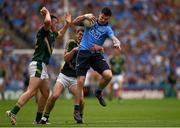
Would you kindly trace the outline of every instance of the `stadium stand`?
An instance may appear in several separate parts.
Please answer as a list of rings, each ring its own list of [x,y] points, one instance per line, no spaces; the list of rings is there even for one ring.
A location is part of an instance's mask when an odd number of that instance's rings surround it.
[[[125,66],[125,76],[124,89],[139,89],[145,88],[152,89],[154,88],[166,90],[165,92],[169,93],[168,91],[171,87],[167,79],[172,70],[177,75],[176,89],[180,88],[180,12],[180,2],[177,0],[114,0],[110,1],[104,0],[88,0],[84,1],[76,0],[69,1],[70,11],[74,17],[84,13],[93,12],[96,16],[96,9],[104,6],[108,6],[112,7],[113,15],[111,22],[117,36],[123,43],[123,51],[126,57]],[[39,14],[39,9],[44,5],[43,1],[31,0],[22,1],[20,0],[0,0],[0,16],[3,20],[2,22],[9,26],[8,30],[5,29],[1,22],[0,27],[0,47],[3,54],[0,59],[0,63],[5,63],[7,71],[6,82],[6,89],[20,89],[24,87],[23,81],[24,77],[23,73],[26,72],[28,63],[31,57],[30,55],[13,55],[9,53],[15,48],[22,48],[14,42],[14,38],[19,38],[30,48],[32,48],[35,40],[36,31],[42,21]],[[63,1],[55,0],[50,0],[46,3],[47,9],[61,17],[64,13],[63,6]],[[52,80],[56,79],[58,66],[63,62],[62,58],[57,55],[53,55],[50,66]],[[58,48],[63,48],[62,40],[58,40],[55,47]],[[106,52],[107,58],[114,50],[108,48]],[[12,36],[5,31],[13,32],[17,35]],[[111,42],[107,41],[104,47],[109,47]]]

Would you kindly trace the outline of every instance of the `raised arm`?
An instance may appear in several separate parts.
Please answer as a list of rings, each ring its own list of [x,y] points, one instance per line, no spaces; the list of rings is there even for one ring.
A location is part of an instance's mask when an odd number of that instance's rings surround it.
[[[63,37],[65,33],[70,25],[72,21],[71,14],[70,13],[66,13],[64,17],[65,19],[65,25],[63,26],[64,27],[59,30],[58,31],[58,38],[59,38]]]
[[[81,15],[76,18],[73,20],[73,24],[78,26],[82,25],[83,20],[87,19],[93,22],[95,22],[96,18],[95,17],[92,13],[88,13],[88,14]]]
[[[51,19],[50,14],[46,7],[44,7],[40,10],[41,16],[42,14],[45,18],[44,19],[44,28],[45,30],[49,30],[51,27]]]

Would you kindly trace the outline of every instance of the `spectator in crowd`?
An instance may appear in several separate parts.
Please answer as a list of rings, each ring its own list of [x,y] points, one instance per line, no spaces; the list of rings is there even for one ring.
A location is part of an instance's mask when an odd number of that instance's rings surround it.
[[[110,62],[110,67],[112,71],[113,76],[111,82],[109,84],[109,99],[112,100],[113,96],[114,96],[119,99],[121,99],[122,95],[123,86],[124,76],[124,68],[125,58],[119,51],[115,50],[114,49],[114,54],[110,57],[109,64]]]
[[[173,63],[173,70],[179,74],[180,66],[180,49],[179,45],[180,39],[180,17],[179,19],[180,11],[179,12],[180,5],[180,1],[176,0],[115,0],[111,1],[103,0],[87,0],[79,2],[79,0],[70,0],[69,3],[69,8],[73,15],[75,17],[83,13],[87,13],[91,12],[98,16],[96,9],[105,6],[110,6],[114,15],[111,21],[112,27],[116,32],[116,36],[124,42],[125,51],[126,59],[125,65],[126,73],[125,71],[126,76],[124,82],[125,85],[130,86],[141,85],[146,87],[150,87],[153,85],[159,84],[162,79],[165,81],[167,78],[171,68],[170,68]],[[35,42],[35,34],[37,29],[41,22],[39,18],[38,19],[39,14],[38,13],[40,7],[44,4],[43,1],[27,0],[28,1],[16,0],[2,0],[0,6],[0,13],[2,18],[10,28],[11,31],[16,31],[18,37],[27,40],[25,41],[29,46],[33,46],[32,42]],[[60,17],[64,12],[63,8],[64,6],[63,1],[55,0],[52,1],[47,1],[47,6],[51,12],[58,14]],[[2,49],[11,47],[12,48],[18,46],[13,46],[13,41],[8,39],[11,39],[10,35],[7,35],[1,24],[0,33],[0,48]],[[105,48],[108,55],[112,54],[113,50],[109,47]],[[7,70],[7,76],[9,77],[13,70]],[[180,84],[180,78],[178,76],[177,81],[175,86]],[[58,57],[54,57],[56,62],[60,62]],[[52,72],[56,71],[56,67],[52,67]],[[63,48],[63,45],[58,45],[57,48]],[[16,57],[12,56],[12,58],[20,59],[20,56]],[[109,46],[110,42],[106,41],[107,45],[105,46]],[[9,59],[6,57],[7,64]],[[162,78],[162,73],[164,75]]]
[[[4,94],[5,84],[5,80],[6,74],[5,65],[2,63],[0,63],[0,87],[1,99],[4,100]],[[0,53],[0,61],[3,55],[1,54],[3,54],[1,50]]]

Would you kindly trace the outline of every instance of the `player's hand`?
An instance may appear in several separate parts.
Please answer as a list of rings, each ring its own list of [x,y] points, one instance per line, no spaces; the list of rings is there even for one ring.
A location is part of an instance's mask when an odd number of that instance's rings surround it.
[[[96,21],[96,17],[91,13],[86,14],[84,15],[85,19],[89,20],[91,22],[95,22]]]
[[[49,13],[48,9],[46,7],[42,7],[42,9],[40,11],[41,15],[45,16],[48,12]]]
[[[121,51],[121,45],[119,44],[114,44],[113,47],[120,51]]]
[[[68,12],[64,14],[66,15],[64,17],[67,24],[71,24],[72,20],[72,15]]]
[[[99,51],[104,52],[104,48],[103,47],[96,44],[94,44],[93,47],[90,48],[91,51]]]
[[[74,49],[73,47],[73,51],[76,51],[74,52],[78,51],[79,47],[75,47]]]

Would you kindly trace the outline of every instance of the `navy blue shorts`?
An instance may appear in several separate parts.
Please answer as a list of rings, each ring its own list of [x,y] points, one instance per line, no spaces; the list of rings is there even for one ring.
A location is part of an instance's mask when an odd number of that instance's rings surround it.
[[[80,50],[77,55],[76,70],[77,68],[76,72],[77,76],[86,76],[86,74],[88,70],[91,67],[100,74],[104,73],[102,72],[108,69],[110,69],[109,66],[106,61],[102,54],[102,53],[97,52],[95,53],[90,52],[92,51],[84,50]]]

